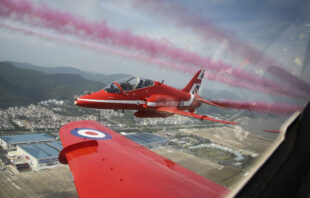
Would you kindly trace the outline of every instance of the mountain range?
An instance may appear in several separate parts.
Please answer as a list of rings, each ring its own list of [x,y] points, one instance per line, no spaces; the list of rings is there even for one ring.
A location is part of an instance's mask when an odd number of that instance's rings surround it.
[[[101,82],[105,84],[108,84],[118,79],[130,77],[130,75],[126,74],[110,74],[110,75],[99,73],[93,73],[85,71],[84,71],[71,67],[64,66],[50,67],[37,66],[32,64],[27,63],[13,62],[9,62],[13,65],[19,68],[24,69],[28,69],[42,72],[48,74],[75,74],[80,76],[88,80]]]
[[[40,101],[53,98],[62,99],[73,99],[74,95],[83,93],[85,91],[93,91],[101,89],[106,85],[101,82],[89,80],[85,79],[79,75],[75,74],[63,73],[46,73],[29,69],[23,69],[10,62],[0,62],[0,108],[5,108],[11,106],[18,106],[23,105],[34,104]]]

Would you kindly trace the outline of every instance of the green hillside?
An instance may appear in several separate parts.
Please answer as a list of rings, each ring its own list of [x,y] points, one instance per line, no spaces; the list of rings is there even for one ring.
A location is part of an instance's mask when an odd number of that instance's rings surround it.
[[[16,67],[12,64],[8,62],[0,62],[0,108],[5,108],[11,106],[25,105],[38,102],[44,100],[53,98],[62,99],[73,99],[74,94],[82,94],[85,90],[92,91],[98,90],[104,87],[104,84],[99,82],[87,80],[78,75],[68,74],[45,74],[45,73],[32,70],[25,69],[21,69]]]
[[[112,74],[92,73],[87,71],[83,71],[76,68],[70,67],[62,67],[64,66],[58,67],[45,67],[33,65],[28,63],[10,62],[10,63],[19,68],[24,69],[28,69],[42,72],[48,74],[73,74],[78,75],[88,80],[92,80],[108,84],[116,80],[129,77],[132,75],[124,74]]]

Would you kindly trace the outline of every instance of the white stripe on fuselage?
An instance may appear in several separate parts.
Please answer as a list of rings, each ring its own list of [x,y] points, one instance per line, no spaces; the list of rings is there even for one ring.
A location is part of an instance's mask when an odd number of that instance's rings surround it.
[[[157,105],[157,103],[155,102],[147,102],[147,106],[156,107]]]
[[[140,100],[104,100],[88,99],[78,99],[76,100],[84,101],[95,102],[106,103],[110,103],[125,104],[146,104],[146,101]]]
[[[143,104],[147,104],[149,106],[156,107],[157,105],[157,103],[155,102],[147,102],[143,100],[105,100],[89,99],[79,99],[79,98],[76,100],[92,102],[107,103],[124,104],[136,104],[138,105]],[[193,103],[194,97],[194,96],[192,93],[191,96],[190,100],[186,101],[184,101],[183,106],[189,106]]]
[[[153,102],[147,102],[147,106],[155,107],[158,106],[180,106],[180,102],[178,101],[167,101],[165,102],[157,102],[159,103]],[[183,101],[182,107],[186,107],[191,105],[193,102],[194,98],[194,94],[190,94],[191,96],[190,100],[186,101]],[[177,103],[174,103],[175,102]],[[162,104],[164,105],[161,105]],[[166,104],[168,105],[165,105]]]

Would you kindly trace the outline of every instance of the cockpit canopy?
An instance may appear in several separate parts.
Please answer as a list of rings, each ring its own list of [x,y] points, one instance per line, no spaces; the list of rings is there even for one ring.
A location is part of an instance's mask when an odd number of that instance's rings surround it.
[[[130,91],[143,88],[150,87],[154,85],[154,83],[152,80],[140,78],[138,77],[129,77],[131,78],[121,79],[116,81],[105,87],[104,90],[108,92],[109,93],[122,93],[121,88],[123,91]],[[120,85],[121,89],[119,88]]]

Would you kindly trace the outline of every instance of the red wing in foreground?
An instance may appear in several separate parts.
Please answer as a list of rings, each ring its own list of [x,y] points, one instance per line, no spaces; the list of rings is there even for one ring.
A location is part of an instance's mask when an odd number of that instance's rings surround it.
[[[167,107],[162,107],[155,110],[165,112],[167,112],[181,115],[191,117],[198,118],[202,120],[207,120],[215,122],[219,122],[220,123],[236,125],[238,123],[228,121],[218,120],[214,118],[210,117],[206,115],[201,115],[193,113],[180,110],[176,109],[177,108]]]
[[[137,198],[142,197],[154,198],[173,197],[222,197],[228,193],[227,189],[213,182],[208,180],[197,174],[151,151],[94,121],[79,121],[69,123],[60,129],[60,137],[64,148],[59,156],[59,160],[63,163],[68,163],[71,170],[78,193],[80,197],[133,197]]]

